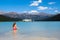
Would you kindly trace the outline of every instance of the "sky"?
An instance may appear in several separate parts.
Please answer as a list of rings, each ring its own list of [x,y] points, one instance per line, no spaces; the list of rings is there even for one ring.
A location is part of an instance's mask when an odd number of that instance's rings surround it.
[[[60,13],[60,0],[0,0],[0,11],[5,12],[17,12],[21,13],[22,11],[22,13],[27,12],[31,13],[34,12],[38,12],[36,13],[43,12],[52,14],[59,13]]]

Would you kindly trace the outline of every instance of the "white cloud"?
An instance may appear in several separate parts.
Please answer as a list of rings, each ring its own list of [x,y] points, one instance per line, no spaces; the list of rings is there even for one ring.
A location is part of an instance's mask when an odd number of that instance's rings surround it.
[[[57,3],[55,2],[50,2],[47,4],[51,5]]]
[[[40,13],[36,10],[31,10],[29,11],[23,11],[23,13],[27,13],[31,14],[31,13],[35,14]]]
[[[42,3],[42,0],[38,0],[39,3]]]
[[[38,11],[36,10],[33,10],[29,11],[29,13],[38,13]]]
[[[45,10],[49,8],[44,6],[40,6],[39,5],[38,10]]]
[[[60,12],[57,10],[53,11],[56,12]]]
[[[31,5],[30,3],[30,6],[38,6],[39,5],[38,1],[34,1]]]
[[[60,11],[58,10],[56,10],[53,12],[60,13]]]
[[[31,6],[38,6],[40,2],[41,4],[42,2],[42,0],[37,0],[39,1],[32,1],[34,2],[29,5]]]

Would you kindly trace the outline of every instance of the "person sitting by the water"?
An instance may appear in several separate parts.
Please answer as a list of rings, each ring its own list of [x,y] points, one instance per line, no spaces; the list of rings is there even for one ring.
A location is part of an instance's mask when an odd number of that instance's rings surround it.
[[[16,23],[14,23],[13,26],[13,30],[17,30]]]

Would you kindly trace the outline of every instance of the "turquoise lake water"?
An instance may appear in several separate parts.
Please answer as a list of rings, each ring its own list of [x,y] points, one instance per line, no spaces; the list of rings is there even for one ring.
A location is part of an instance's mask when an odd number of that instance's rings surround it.
[[[15,37],[16,36],[14,39],[13,36],[14,36],[12,32],[14,32],[12,30],[12,26],[14,22],[0,22],[0,40],[3,40],[4,37],[4,40],[56,40],[60,40],[60,22],[16,22],[16,23],[18,30],[16,33]],[[9,39],[7,39],[7,38],[8,38]],[[16,38],[17,39],[15,39],[15,38]]]

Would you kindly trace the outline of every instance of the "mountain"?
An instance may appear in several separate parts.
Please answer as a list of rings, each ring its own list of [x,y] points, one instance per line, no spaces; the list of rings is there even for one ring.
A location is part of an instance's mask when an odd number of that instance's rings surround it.
[[[4,12],[0,11],[0,15],[6,13]]]
[[[6,21],[11,19],[5,16],[1,15],[0,16],[0,21]]]
[[[0,21],[21,21],[23,19],[12,18],[2,15],[0,15]]]
[[[52,17],[53,15],[50,14],[44,13],[43,12],[40,12],[40,13],[35,13],[36,14],[32,13],[31,15],[30,13],[16,13],[16,12],[8,12],[8,13],[0,14],[0,15],[5,16],[3,17],[4,20],[7,19],[12,21],[22,21],[23,19],[32,19],[32,21],[40,21]],[[5,17],[5,18],[4,18]]]
[[[44,20],[48,21],[60,21],[60,14],[58,14],[54,16],[46,19]]]
[[[8,12],[10,13],[6,13],[2,15],[13,18],[17,18],[19,16],[18,13],[14,12]]]
[[[13,18],[24,19],[32,19],[33,21],[37,20],[41,20],[52,16],[51,14],[44,13],[40,12],[42,13],[34,13],[36,14],[32,13],[33,14],[27,13],[22,13],[10,12],[11,13],[7,13],[6,16]]]

